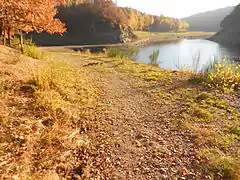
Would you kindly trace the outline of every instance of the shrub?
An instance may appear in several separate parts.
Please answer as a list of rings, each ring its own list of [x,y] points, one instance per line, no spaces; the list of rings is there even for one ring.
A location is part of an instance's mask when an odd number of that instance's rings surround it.
[[[23,47],[24,51],[24,55],[31,57],[35,59],[40,59],[44,58],[45,54],[39,50],[37,46],[33,45],[32,46],[28,45],[24,45]]]
[[[240,88],[240,65],[233,62],[226,61],[226,59],[223,59],[222,61],[215,64],[212,72],[208,73],[207,75],[206,82],[207,86],[211,87],[212,88],[217,88],[222,90],[226,92],[231,92],[235,90],[239,90]]]

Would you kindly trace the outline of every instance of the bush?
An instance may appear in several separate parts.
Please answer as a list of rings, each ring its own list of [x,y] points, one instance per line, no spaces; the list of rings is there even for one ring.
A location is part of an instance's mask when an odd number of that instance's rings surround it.
[[[220,62],[216,63],[213,67],[213,68],[212,72],[208,73],[206,77],[206,85],[212,88],[217,88],[222,90],[226,92],[231,92],[235,90],[240,90],[240,65],[233,62],[226,61],[226,59],[224,59]]]
[[[24,52],[23,54],[27,56],[31,57],[35,59],[40,59],[44,58],[45,54],[44,56],[44,53],[39,50],[37,46],[33,45],[29,46],[31,45],[24,45],[23,50],[24,48]]]

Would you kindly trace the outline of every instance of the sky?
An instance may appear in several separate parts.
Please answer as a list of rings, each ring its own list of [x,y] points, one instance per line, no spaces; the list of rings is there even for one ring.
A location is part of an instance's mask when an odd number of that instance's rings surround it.
[[[212,10],[229,6],[234,6],[240,3],[240,1],[238,0],[185,0],[115,0],[119,6],[126,7],[131,7],[135,9],[137,9],[143,12],[155,15],[163,15],[177,18],[181,18],[185,17],[202,12],[209,11],[207,10]]]

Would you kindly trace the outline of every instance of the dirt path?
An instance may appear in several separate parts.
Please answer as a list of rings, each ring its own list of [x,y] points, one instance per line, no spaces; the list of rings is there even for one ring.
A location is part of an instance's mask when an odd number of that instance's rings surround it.
[[[171,119],[177,107],[173,105],[160,105],[154,102],[150,95],[145,92],[146,89],[140,89],[134,84],[139,83],[139,79],[122,74],[112,69],[112,72],[99,72],[96,70],[90,70],[94,77],[99,77],[94,79],[102,87],[101,95],[102,103],[106,108],[104,123],[108,126],[104,136],[108,137],[105,144],[101,146],[105,159],[104,163],[95,166],[95,170],[100,166],[101,171],[95,172],[96,178],[107,179],[195,179],[203,178],[201,172],[196,171],[198,162],[195,157],[196,151],[193,144],[186,137],[186,133],[181,133],[173,126]],[[81,61],[81,66],[90,62],[86,59]],[[77,56],[72,59],[76,62]]]
[[[171,109],[174,107],[160,107],[157,105],[152,103],[150,98],[144,93],[132,87],[132,82],[126,77],[119,77],[118,73],[105,76],[105,103],[108,107],[108,121],[111,122],[113,133],[112,138],[115,142],[115,146],[108,149],[108,153],[112,158],[114,174],[110,175],[110,180],[113,176],[117,179],[157,179],[181,176],[181,169],[185,174],[194,175],[190,173],[195,172],[190,169],[195,158],[192,159],[191,154],[193,154],[193,148],[191,143],[184,141],[183,137],[173,130],[170,123],[171,119],[167,118],[171,115]]]

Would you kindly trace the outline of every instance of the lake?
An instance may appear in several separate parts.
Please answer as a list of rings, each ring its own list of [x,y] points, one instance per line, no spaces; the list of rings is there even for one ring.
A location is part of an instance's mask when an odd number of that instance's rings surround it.
[[[189,40],[185,39],[180,41],[174,42],[155,44],[150,45],[139,49],[139,53],[135,60],[139,62],[149,63],[150,61],[149,55],[150,56],[154,50],[159,50],[160,54],[158,58],[158,62],[162,68],[177,70],[180,69],[184,70],[188,70],[192,69],[194,63],[199,59],[199,69],[200,69],[215,59],[219,60],[225,57],[228,59],[235,59],[233,60],[239,59],[240,55],[240,51],[239,47],[227,47],[211,41],[202,39],[197,39]]]

